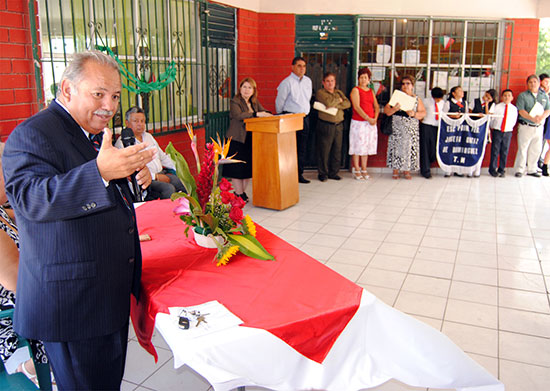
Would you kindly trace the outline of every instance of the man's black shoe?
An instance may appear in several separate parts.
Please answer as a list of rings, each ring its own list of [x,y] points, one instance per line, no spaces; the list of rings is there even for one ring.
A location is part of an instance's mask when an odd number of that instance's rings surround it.
[[[489,174],[493,177],[497,177],[498,174],[496,173],[498,172],[490,171],[489,170]]]
[[[505,177],[505,173],[503,172],[502,172],[497,175],[501,178],[504,178]]]
[[[336,174],[337,175],[329,175],[328,178],[330,179],[337,180],[341,180],[341,177],[340,176]]]
[[[464,177],[464,174],[460,174],[455,172],[456,173],[453,173],[454,176],[459,177]]]
[[[319,181],[323,182],[327,181],[327,176],[325,175],[319,174],[318,177]]]
[[[529,173],[525,174],[527,175],[539,178],[540,176],[541,178],[541,174],[538,173],[538,172],[532,172],[534,173]]]
[[[426,179],[431,179],[432,177],[431,173],[426,173],[428,174],[420,174]]]
[[[299,175],[299,183],[301,183],[305,184],[310,183],[310,180],[309,180],[305,178],[301,175]]]
[[[515,177],[519,177],[518,178],[523,176],[524,175],[520,172],[516,172],[515,175]]]

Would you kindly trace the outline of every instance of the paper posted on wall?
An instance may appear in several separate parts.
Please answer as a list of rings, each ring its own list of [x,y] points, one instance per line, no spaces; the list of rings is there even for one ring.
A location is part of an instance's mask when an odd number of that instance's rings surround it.
[[[330,115],[335,116],[338,112],[338,108],[334,107],[327,108],[323,103],[317,101],[313,103],[313,108],[319,111],[321,111]]]
[[[399,90],[395,90],[393,93],[391,98],[388,104],[393,107],[398,103],[400,104],[400,109],[406,111],[413,110],[416,102],[416,98],[409,95]]]
[[[182,331],[178,334],[183,338],[195,338],[242,324],[242,320],[228,310],[227,308],[217,301],[212,301],[198,305],[187,307],[169,307],[171,321]]]

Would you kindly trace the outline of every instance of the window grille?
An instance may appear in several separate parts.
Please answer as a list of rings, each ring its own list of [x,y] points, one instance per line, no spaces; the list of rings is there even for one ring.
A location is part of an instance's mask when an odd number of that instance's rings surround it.
[[[225,73],[232,76],[234,56],[218,58],[221,54],[209,47],[208,30],[202,27],[208,20],[208,5],[200,0],[85,0],[57,1],[39,0],[40,27],[39,31],[41,52],[37,59],[42,65],[42,82],[46,104],[53,99],[62,73],[74,53],[100,46],[108,46],[118,57],[130,72],[146,82],[155,80],[174,61],[177,68],[176,80],[160,91],[136,94],[123,89],[119,111],[113,120],[113,127],[123,126],[123,112],[133,105],[138,105],[145,109],[149,129],[159,133],[181,130],[185,123],[208,123],[208,115],[224,109],[218,100],[210,94],[210,73],[218,73],[217,64],[223,64]],[[228,51],[234,51],[235,39],[226,42]],[[233,88],[230,84],[224,94],[230,96]],[[229,21],[234,31],[234,19]],[[230,13],[235,11],[229,7]]]
[[[357,67],[369,66],[373,74],[372,80],[374,89],[381,104],[387,103],[392,91],[399,86],[399,79],[406,74],[416,77],[415,93],[421,97],[427,96],[432,88],[438,86],[447,92],[454,86],[458,85],[462,86],[469,102],[479,97],[490,88],[500,89],[508,84],[509,62],[504,65],[503,58],[504,47],[511,45],[511,34],[505,34],[506,30],[513,29],[513,22],[501,20],[490,21],[425,18],[359,18]]]

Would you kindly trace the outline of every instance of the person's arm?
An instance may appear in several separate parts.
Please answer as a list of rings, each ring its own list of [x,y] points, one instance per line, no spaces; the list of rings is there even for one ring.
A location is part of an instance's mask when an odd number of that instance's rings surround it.
[[[341,100],[337,105],[336,107],[343,110],[347,109],[351,107],[351,103],[349,100],[342,91],[338,90],[338,94]]]
[[[265,109],[261,103],[258,100],[256,101],[257,105],[257,113],[256,113],[258,117],[268,117],[273,115]]]
[[[119,150],[111,145],[111,130],[106,130],[99,154],[96,158],[65,171],[64,167],[68,156],[65,148],[71,148],[69,140],[52,139],[47,127],[39,127],[32,124],[19,127],[11,133],[4,151],[3,162],[6,190],[13,207],[27,219],[35,221],[55,221],[76,218],[100,211],[112,207],[114,202],[106,188],[103,180],[109,181],[113,179],[125,178],[138,170],[142,170],[155,154],[153,150],[144,150],[148,145],[140,144]],[[81,207],[93,201],[96,205],[92,210]]]
[[[395,106],[390,106],[389,103],[385,105],[384,109],[384,113],[388,116],[390,116],[394,114],[402,108],[398,102]]]
[[[374,119],[374,123],[376,123],[378,119],[380,112],[380,107],[377,100],[376,95],[375,96],[374,91],[371,90],[373,97],[373,102],[375,114]]]
[[[414,113],[414,118],[418,119],[419,121],[423,119],[426,115],[426,110],[424,105],[421,99],[417,99],[418,103],[417,106],[417,110],[415,114]]]
[[[286,79],[281,82],[277,89],[277,94],[275,103],[276,107],[276,111],[278,114],[282,113],[286,100],[290,92],[290,87],[289,83]]]
[[[0,283],[4,288],[14,292],[16,291],[16,286],[18,273],[19,257],[19,252],[15,243],[4,230],[0,230]]]

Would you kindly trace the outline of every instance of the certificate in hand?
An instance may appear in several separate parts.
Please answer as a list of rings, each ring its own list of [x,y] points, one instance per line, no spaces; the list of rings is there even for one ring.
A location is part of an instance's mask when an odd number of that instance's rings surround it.
[[[393,107],[398,103],[400,104],[400,109],[406,111],[413,110],[416,102],[416,97],[409,96],[409,95],[399,90],[395,90],[393,93],[391,98],[388,104]]]
[[[537,101],[532,108],[529,113],[530,116],[533,117],[540,115],[542,115],[544,112],[544,107]]]

